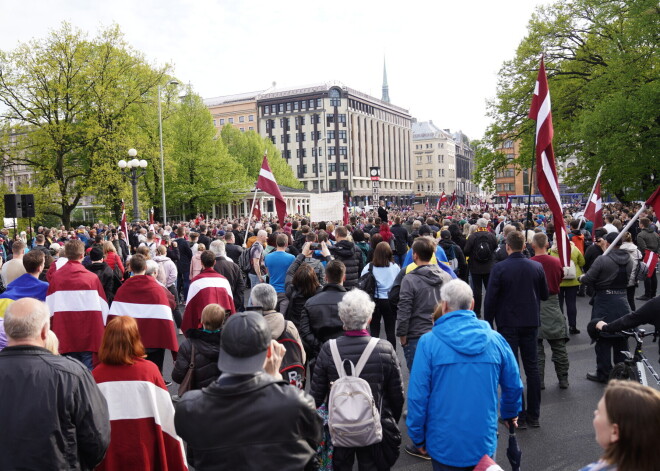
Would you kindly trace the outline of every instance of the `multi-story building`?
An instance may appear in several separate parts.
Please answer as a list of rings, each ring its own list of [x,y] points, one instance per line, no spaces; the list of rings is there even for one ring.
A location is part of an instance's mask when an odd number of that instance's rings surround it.
[[[258,124],[256,98],[263,91],[256,91],[234,95],[222,96],[206,99],[205,98],[204,103],[208,108],[212,116],[214,126],[219,130],[227,124],[231,125],[243,132],[252,130],[258,132]]]
[[[410,161],[412,135],[411,126],[412,119],[407,110],[370,96],[337,82],[331,82],[311,86],[267,91],[257,96],[258,116],[258,129],[261,135],[272,140],[306,189],[312,191],[343,191],[358,205],[371,200],[372,188],[369,171],[370,167],[380,167],[380,196],[400,204],[412,203],[413,184]]]
[[[452,134],[456,147],[456,189],[457,201],[461,203],[465,202],[466,195],[473,196],[479,192],[478,186],[473,183],[474,163],[474,150],[470,143],[468,138],[461,130]]]
[[[495,184],[496,186],[495,191],[498,196],[515,195],[523,195],[529,193],[530,176],[530,169],[516,169],[514,162],[520,155],[520,140],[506,139],[502,142],[502,146],[497,151],[504,153],[510,163],[505,169],[501,170],[496,173]]]
[[[413,161],[412,165],[415,193],[416,197],[427,198],[433,205],[443,192],[448,195],[453,193],[456,187],[456,145],[451,134],[435,126],[432,121],[413,122]]]

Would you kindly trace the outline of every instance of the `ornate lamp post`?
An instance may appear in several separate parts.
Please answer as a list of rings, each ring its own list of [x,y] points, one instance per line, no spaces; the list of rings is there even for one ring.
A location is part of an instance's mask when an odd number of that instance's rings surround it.
[[[129,179],[132,185],[133,201],[133,222],[139,222],[138,196],[137,189],[138,179],[145,175],[146,171],[144,170],[138,173],[139,168],[145,169],[149,163],[145,160],[138,160],[136,157],[138,152],[134,149],[129,149],[128,154],[132,159],[128,161],[120,160],[118,164],[122,174]],[[130,171],[124,171],[127,167]]]

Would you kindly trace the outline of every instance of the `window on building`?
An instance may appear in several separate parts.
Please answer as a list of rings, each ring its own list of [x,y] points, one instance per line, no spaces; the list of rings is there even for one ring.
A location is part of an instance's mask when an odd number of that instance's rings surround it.
[[[344,130],[340,130],[339,133],[339,139],[343,140],[344,143],[346,143],[347,135],[346,131]]]
[[[241,132],[245,132],[245,130],[242,126],[240,129]]]
[[[329,163],[328,165],[328,169],[330,173],[334,173],[336,170],[336,163]]]
[[[335,138],[335,131],[329,130],[327,132],[327,136],[328,140],[334,140]]]
[[[444,162],[444,155],[438,155],[438,163],[443,164]]]
[[[280,103],[278,106],[278,111],[282,113],[284,112],[284,105],[285,107],[284,103]]]
[[[277,112],[277,105],[273,104],[272,106],[271,104],[271,112],[272,114],[276,114]]]
[[[417,156],[417,162],[415,163],[419,164],[422,164],[422,156]]]
[[[297,171],[299,178],[302,178],[307,172],[307,165],[298,165],[297,167]]]
[[[283,134],[281,137],[281,143],[289,143],[290,141],[290,135],[288,134]]]
[[[445,169],[440,169],[440,176],[443,177],[445,176]]]
[[[346,123],[346,114],[339,114],[338,117],[338,122],[341,123]]]
[[[422,178],[422,170],[417,170],[417,178]]]
[[[216,121],[217,120],[213,119],[213,125],[216,126],[217,126]]]
[[[304,142],[305,140],[305,133],[296,133],[296,142]]]
[[[327,121],[327,125],[334,124],[334,115],[330,114],[326,116]]]
[[[298,116],[295,118],[295,122],[296,126],[303,125],[305,125],[305,116]]]
[[[309,109],[315,108],[315,100],[311,99],[309,101]]]
[[[313,173],[317,173],[317,164],[312,164],[312,171]],[[321,173],[323,170],[323,165],[321,162],[319,165],[318,163],[319,171],[318,173]]]
[[[300,106],[302,110],[306,110],[307,108],[307,102],[308,101],[304,100],[300,102]]]
[[[323,106],[322,104],[322,100],[323,99],[319,98],[317,99],[316,100],[316,106],[317,108],[321,108]]]
[[[224,125],[225,123],[225,119],[220,119],[219,122],[220,125]]]
[[[250,131],[254,131],[254,127],[251,126],[247,129]]]
[[[299,109],[299,103],[300,102],[297,101],[293,102],[293,109],[294,111],[298,111]]]
[[[228,118],[228,122],[231,124],[235,123],[234,122],[234,118]]]
[[[271,136],[270,138],[274,145],[275,143],[276,145],[276,136]]]
[[[347,154],[347,147],[343,146],[341,147],[339,147],[339,155],[346,156]]]
[[[430,191],[428,192],[432,191],[432,184],[427,184],[427,191]]]
[[[346,163],[340,163],[340,171],[344,173],[347,173],[348,171],[348,164]]]
[[[430,169],[428,169],[427,172],[427,176],[428,178],[432,178],[433,176],[433,171]]]
[[[432,155],[428,155],[427,158],[427,163],[432,163],[432,159],[433,157]]]
[[[296,150],[296,154],[298,158],[302,157],[306,157],[306,149],[302,148],[304,149],[298,149]]]
[[[254,120],[254,115],[249,115],[248,117],[248,121],[251,122],[255,121]]]
[[[245,118],[244,116],[240,116],[239,119],[239,123],[243,123],[245,122]]]
[[[333,156],[336,155],[335,152],[335,147],[333,146],[329,146],[328,149],[328,154],[329,156]]]
[[[511,140],[505,140],[503,144],[503,148],[513,148],[513,141]]]
[[[268,115],[270,111],[270,107],[269,105],[265,105],[262,107],[262,111],[264,115]]]
[[[287,112],[291,112],[292,110],[292,104],[291,102],[287,102],[286,105],[286,110]]]

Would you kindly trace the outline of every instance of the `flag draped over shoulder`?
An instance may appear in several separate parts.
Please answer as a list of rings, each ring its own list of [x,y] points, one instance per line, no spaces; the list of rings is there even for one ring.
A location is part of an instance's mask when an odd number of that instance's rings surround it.
[[[182,440],[176,434],[174,422],[174,407],[161,375],[155,364],[143,359],[139,359],[132,365],[107,365],[102,363],[93,370],[92,374],[107,402],[111,427],[111,436],[110,445],[104,459],[96,469],[100,471],[126,469],[155,469],[167,471],[179,471],[188,469]]]
[[[552,143],[553,137],[553,131],[550,96],[543,59],[541,59],[539,70],[529,114],[529,118],[536,121],[536,144],[537,184],[540,192],[543,196],[553,215],[559,257],[563,267],[568,267],[570,263],[570,246],[564,221]]]
[[[584,217],[589,220],[593,222],[593,228],[592,233],[596,228],[604,226],[603,225],[602,200],[601,196],[601,192],[600,177],[595,186],[593,194],[590,201],[588,201],[584,213]]]
[[[174,322],[172,316],[172,311],[165,290],[152,276],[142,275],[136,275],[125,281],[117,291],[109,310],[108,321],[117,316],[130,316],[136,320],[142,341],[146,348],[163,348],[178,352],[178,344]]]
[[[122,210],[122,213],[120,226],[120,230],[123,232],[125,237],[128,238],[128,230],[126,214],[125,209],[125,204],[123,198],[122,200],[121,206]]]
[[[108,305],[103,287],[97,275],[87,270],[80,262],[68,261],[51,278],[46,298],[46,303],[51,313],[51,328],[60,341],[59,348],[59,353],[82,352],[98,352],[103,334],[105,322],[108,312]]]
[[[266,154],[264,157],[257,182],[257,188],[275,197],[275,205],[278,216],[279,222],[283,226],[287,214],[286,207],[286,203],[280,191],[274,176],[270,169]]]
[[[183,318],[181,328],[184,333],[189,329],[196,329],[200,326],[202,310],[209,304],[215,303],[220,305],[229,313],[235,313],[235,307],[230,284],[227,278],[217,273],[212,267],[204,270],[192,280],[189,288],[187,300]]]

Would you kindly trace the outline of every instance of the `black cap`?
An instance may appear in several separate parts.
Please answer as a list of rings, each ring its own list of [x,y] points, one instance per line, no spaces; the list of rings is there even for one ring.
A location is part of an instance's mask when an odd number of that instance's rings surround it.
[[[419,229],[419,235],[421,236],[429,234],[432,234],[432,230],[430,226],[426,224],[423,224]]]
[[[612,244],[618,236],[620,234],[617,232],[610,232],[604,237],[606,241],[610,244]],[[621,245],[623,241],[623,238],[621,238],[617,245]]]
[[[97,247],[93,247],[90,252],[89,254],[91,261],[99,261],[103,259],[103,251],[101,248]]]
[[[251,311],[231,315],[222,329],[218,367],[221,372],[235,374],[253,374],[262,369],[266,356],[266,352],[271,340],[271,332],[267,322],[261,314]]]
[[[451,233],[447,230],[442,230],[441,233],[441,238],[444,239],[451,239]]]
[[[602,238],[607,234],[607,230],[601,227],[594,230],[594,238]]]

